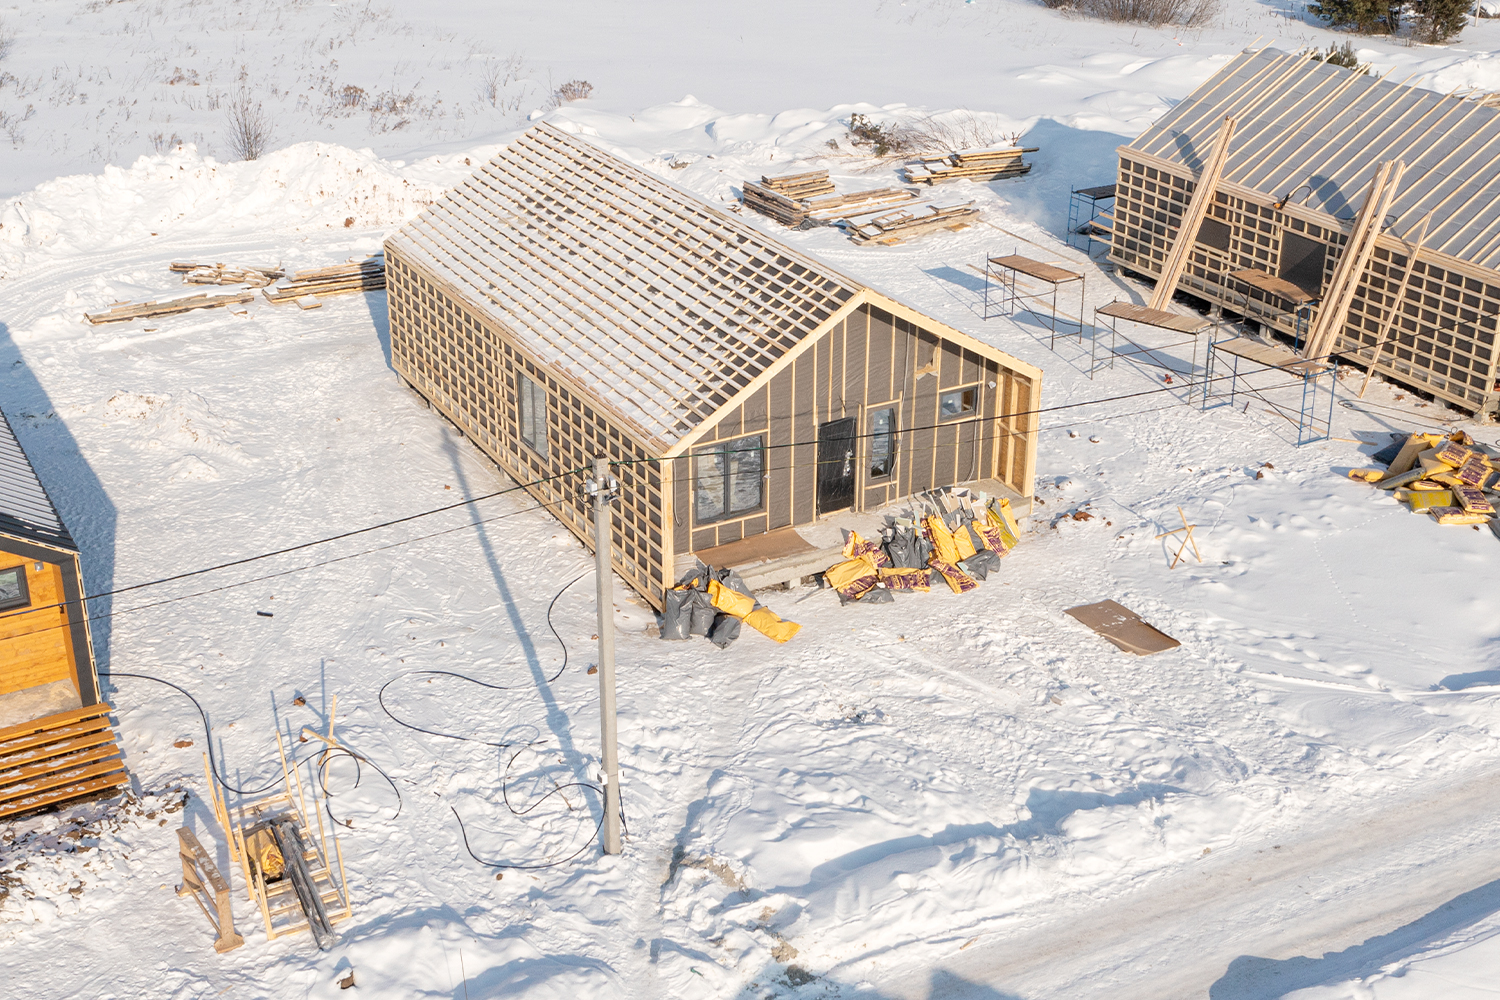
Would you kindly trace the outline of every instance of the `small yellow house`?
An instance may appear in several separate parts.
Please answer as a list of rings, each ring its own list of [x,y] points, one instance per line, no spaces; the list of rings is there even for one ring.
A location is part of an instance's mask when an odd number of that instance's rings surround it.
[[[100,699],[78,549],[4,415],[0,413],[0,818],[116,788],[128,781],[108,718],[111,708]]]

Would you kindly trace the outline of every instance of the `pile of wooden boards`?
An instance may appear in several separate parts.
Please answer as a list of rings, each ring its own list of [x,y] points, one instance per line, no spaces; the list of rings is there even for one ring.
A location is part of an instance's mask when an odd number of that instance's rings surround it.
[[[254,297],[253,291],[244,290],[215,295],[206,292],[175,298],[138,303],[124,302],[113,303],[108,309],[97,313],[85,313],[85,319],[92,324],[100,324],[175,315],[197,309],[212,308],[252,301]]]
[[[176,261],[169,265],[170,272],[184,274],[184,283],[193,284],[235,285],[242,284],[253,288],[264,287],[286,275],[282,269],[248,266],[233,266],[220,263],[203,263]]]
[[[745,181],[743,187],[745,205],[788,226],[838,225],[858,244],[890,245],[943,229],[956,230],[968,226],[980,211],[971,202],[943,204],[919,201],[916,191],[903,188],[886,188],[837,194],[826,169],[777,177],[763,176],[760,183]]]
[[[1365,468],[1349,470],[1349,478],[1369,482],[1381,489],[1390,491],[1413,511],[1426,513],[1441,524],[1471,525],[1490,524],[1496,516],[1496,503],[1500,501],[1500,456],[1479,446],[1461,430],[1446,438],[1439,435],[1416,433],[1409,435],[1396,451],[1387,468]]]
[[[317,297],[340,293],[382,290],[386,287],[385,263],[383,253],[361,260],[353,261],[340,265],[296,272],[281,278],[262,291],[266,299],[275,304],[295,301],[302,308],[315,308],[320,304]]]
[[[66,711],[0,730],[0,818],[18,815],[76,798],[108,792],[129,782],[108,716],[112,709],[108,704],[100,703],[92,706]]]
[[[980,213],[971,201],[944,205],[928,202],[920,202],[892,209],[885,209],[841,220],[840,224],[856,244],[892,245],[942,229],[955,230],[966,228]]]
[[[983,182],[1024,175],[1031,169],[1031,164],[1023,161],[1023,154],[1037,151],[1039,147],[1007,147],[1001,148],[967,150],[931,157],[923,157],[907,164],[904,168],[907,182],[931,184],[949,180],[966,179]]]
[[[917,197],[916,192],[901,188],[885,188],[837,194],[826,169],[778,177],[762,176],[760,183],[745,181],[743,187],[745,205],[790,227],[802,226],[810,222],[817,224],[835,223],[856,214],[909,202]]]

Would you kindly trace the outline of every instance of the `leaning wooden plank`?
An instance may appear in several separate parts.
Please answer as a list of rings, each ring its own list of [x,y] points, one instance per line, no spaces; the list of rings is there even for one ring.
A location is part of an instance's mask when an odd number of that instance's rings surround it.
[[[43,808],[47,806],[120,787],[128,783],[129,777],[125,770],[121,770],[18,798],[0,800],[0,818],[13,816]]]
[[[8,727],[0,730],[0,749],[11,740],[82,721],[107,715],[114,710],[108,703],[100,702],[93,705],[64,711]]]

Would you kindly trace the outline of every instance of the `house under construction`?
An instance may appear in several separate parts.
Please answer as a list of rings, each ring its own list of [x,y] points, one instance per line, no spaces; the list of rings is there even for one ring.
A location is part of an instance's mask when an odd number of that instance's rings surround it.
[[[1171,268],[1174,244],[1186,218],[1194,239],[1174,287],[1301,340],[1308,357],[1339,355],[1471,412],[1493,412],[1500,397],[1496,352],[1500,285],[1500,111],[1478,102],[1391,82],[1297,55],[1264,49],[1242,53],[1132,143],[1121,147],[1110,257],[1125,268],[1158,279]],[[1201,202],[1196,190],[1207,174],[1212,179]]]
[[[978,483],[997,495],[1031,496],[1041,371],[907,307],[578,137],[541,123],[386,242],[392,363],[401,377],[588,543],[590,519],[579,470],[608,455],[622,484],[614,522],[614,568],[657,608],[676,575],[677,559],[784,527],[808,524],[834,511],[874,509],[912,494],[959,483]]]

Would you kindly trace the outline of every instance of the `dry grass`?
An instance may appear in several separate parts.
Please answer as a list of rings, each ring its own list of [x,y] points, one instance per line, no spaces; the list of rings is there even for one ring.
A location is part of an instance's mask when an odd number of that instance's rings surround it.
[[[247,85],[242,81],[240,86],[230,97],[226,113],[227,127],[226,140],[230,148],[239,159],[249,161],[258,159],[267,149],[272,133],[271,121],[259,101],[254,99]]]
[[[917,117],[878,122],[858,113],[852,114],[846,136],[850,145],[880,158],[953,152],[959,150],[1011,146],[1019,142],[1020,134],[995,121],[986,119],[966,108]]]
[[[1173,24],[1191,27],[1201,26],[1209,22],[1218,11],[1218,0],[1042,0],[1046,6],[1056,9],[1070,9],[1087,16],[1109,21],[1144,24],[1154,26]]]

